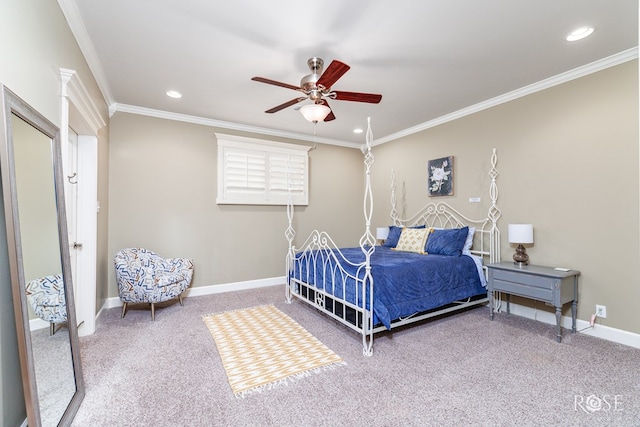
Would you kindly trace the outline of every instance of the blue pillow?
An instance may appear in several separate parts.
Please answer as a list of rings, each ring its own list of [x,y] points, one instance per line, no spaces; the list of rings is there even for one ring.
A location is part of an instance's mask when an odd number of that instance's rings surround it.
[[[400,236],[403,227],[393,226],[389,226],[389,233],[386,239],[385,238],[384,246],[394,248],[397,246]],[[411,228],[426,228],[422,225],[420,226],[409,227]]]
[[[469,231],[469,227],[466,226],[458,229],[450,229],[434,230],[429,236],[427,241],[426,250],[427,254],[437,254],[451,256],[460,256],[462,252]]]

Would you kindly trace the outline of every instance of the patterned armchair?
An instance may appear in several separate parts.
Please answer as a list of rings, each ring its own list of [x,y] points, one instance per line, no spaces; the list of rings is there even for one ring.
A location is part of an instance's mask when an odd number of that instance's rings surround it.
[[[39,278],[28,282],[26,286],[26,292],[27,300],[33,309],[35,314],[43,320],[50,323],[50,335],[55,334],[55,324],[63,323],[67,322],[66,300],[63,282],[61,274],[56,274]]]
[[[125,318],[128,303],[150,303],[152,320],[155,320],[155,304],[179,297],[180,304],[183,305],[182,294],[191,283],[193,272],[193,263],[191,259],[181,258],[166,259],[155,253],[143,248],[127,248],[119,251],[114,259],[116,277],[120,299],[123,303],[121,318]]]

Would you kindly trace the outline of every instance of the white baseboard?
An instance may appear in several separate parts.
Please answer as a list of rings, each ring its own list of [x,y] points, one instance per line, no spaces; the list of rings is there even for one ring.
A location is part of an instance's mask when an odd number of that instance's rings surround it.
[[[640,349],[640,334],[630,332],[598,324],[596,319],[595,327],[591,327],[588,321],[577,319],[576,324],[577,331],[581,333],[626,345]],[[198,287],[187,290],[185,296],[199,296],[271,286],[281,285],[285,285],[285,276],[248,281]],[[510,310],[512,314],[539,321],[552,325],[556,324],[555,314],[544,310],[540,310],[522,305],[511,303]],[[114,297],[107,300],[95,318],[98,318],[103,309],[121,307],[122,303],[118,297]],[[571,329],[571,316],[563,316],[561,320],[561,324],[564,328]],[[506,311],[506,302],[502,301],[502,311]]]
[[[42,329],[49,328],[50,327],[50,323],[43,320],[39,318],[34,318],[29,320],[29,323],[30,331],[34,331]]]
[[[276,277],[249,281],[228,283],[226,284],[204,286],[193,288],[186,289],[184,296],[186,297],[201,296],[227,292],[245,290],[271,286],[281,285],[285,285],[285,276]],[[103,309],[106,309],[123,306],[121,300],[117,297],[111,297],[113,298],[108,298],[96,317],[99,317]]]
[[[640,348],[640,334],[630,332],[598,324],[597,318],[593,328],[588,321],[576,319],[576,328],[578,332],[587,335],[596,337],[633,347]],[[510,312],[512,314],[539,321],[552,325],[556,324],[555,314],[547,311],[512,303],[510,305]],[[570,316],[562,316],[561,321],[561,327],[571,330],[572,320]],[[506,312],[506,302],[502,300],[501,311]]]

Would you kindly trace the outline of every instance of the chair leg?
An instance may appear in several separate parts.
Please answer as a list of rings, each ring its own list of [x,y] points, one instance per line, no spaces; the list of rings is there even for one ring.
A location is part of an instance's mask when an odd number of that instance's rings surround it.
[[[155,307],[154,303],[151,303],[151,311],[152,321],[155,321]]]
[[[52,322],[50,322],[50,336],[53,336],[55,332],[55,324]]]
[[[179,301],[181,306],[185,305],[183,303],[183,297],[181,293],[179,296]]]
[[[121,318],[124,318],[126,313],[127,306],[127,302],[124,302],[123,305],[121,316]]]

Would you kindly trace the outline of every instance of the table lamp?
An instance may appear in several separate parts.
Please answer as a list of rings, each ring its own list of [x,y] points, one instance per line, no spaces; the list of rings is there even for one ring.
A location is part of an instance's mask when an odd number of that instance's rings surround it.
[[[389,232],[389,228],[387,227],[378,227],[376,230],[376,239],[380,241],[383,241],[387,239]]]
[[[514,263],[520,266],[527,265],[529,264],[529,257],[523,244],[531,244],[534,242],[533,235],[533,224],[508,224],[508,242],[517,244],[516,251],[514,255],[513,254]]]

